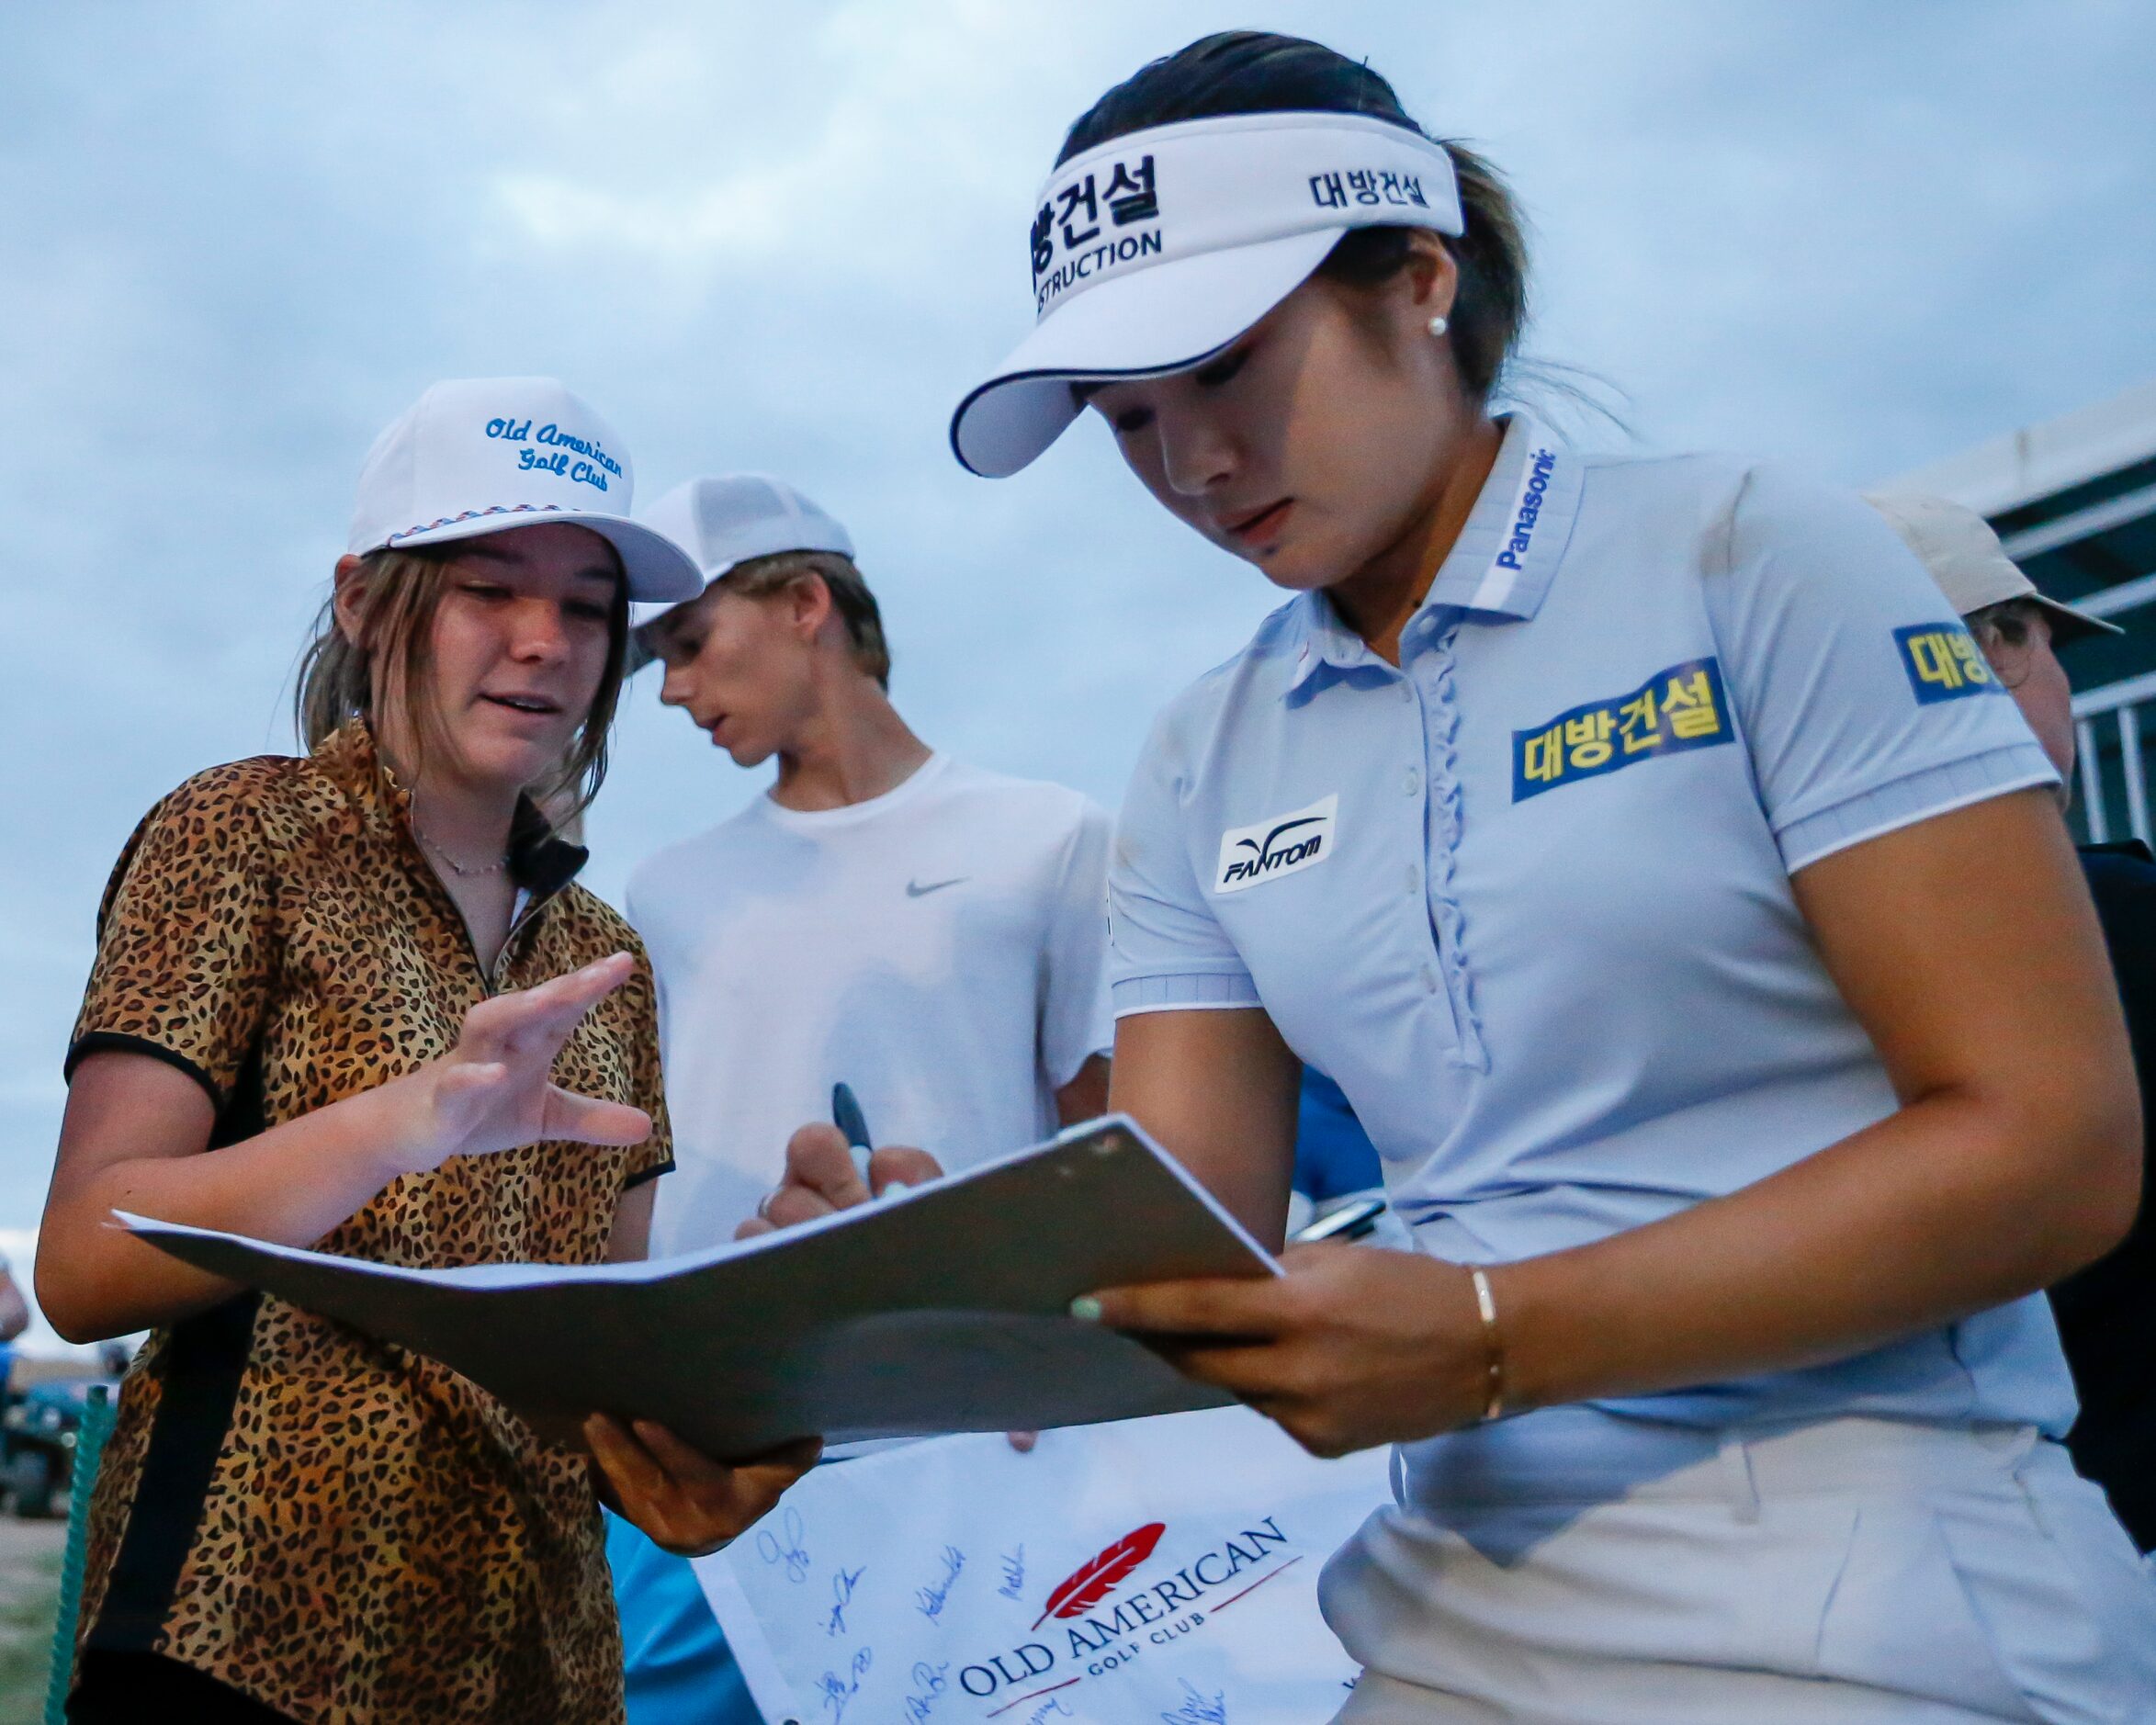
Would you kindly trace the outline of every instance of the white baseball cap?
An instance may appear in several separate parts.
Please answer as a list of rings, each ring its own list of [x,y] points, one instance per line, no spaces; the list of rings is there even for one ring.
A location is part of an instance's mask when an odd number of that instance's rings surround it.
[[[2042,594],[2006,554],[1995,532],[1979,513],[1941,496],[1915,493],[1868,493],[1865,500],[1883,515],[1925,566],[1960,617],[2009,599],[2026,598],[2043,609],[2051,622],[2053,638],[2060,643],[2097,634],[2124,634],[2118,626]]]
[[[639,517],[645,524],[687,550],[701,571],[697,587],[672,602],[632,606],[632,626],[641,627],[682,599],[693,599],[739,564],[754,558],[792,551],[825,551],[853,558],[853,541],[841,523],[796,488],[774,476],[739,473],[691,479],[663,494]]]
[[[701,589],[698,572],[687,551],[662,534],[630,518],[634,474],[626,448],[591,406],[556,379],[545,378],[454,379],[435,384],[376,440],[364,463],[347,550],[359,557],[379,549],[446,543],[550,521],[570,521],[605,538],[620,556],[630,599],[654,601],[692,597]]]
[[[1313,273],[1348,229],[1409,225],[1457,236],[1465,230],[1451,158],[1441,145],[1403,126],[1361,115],[1299,111],[1207,118],[1134,131],[1084,152],[1055,169],[1044,186],[1030,234],[1037,327],[955,410],[950,437],[959,461],[982,477],[1006,477],[1031,463],[1079,414],[1071,383],[1174,374],[1202,363],[1262,318]]]

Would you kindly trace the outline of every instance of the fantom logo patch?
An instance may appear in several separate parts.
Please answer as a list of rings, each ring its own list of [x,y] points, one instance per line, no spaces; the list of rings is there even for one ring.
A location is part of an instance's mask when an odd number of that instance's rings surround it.
[[[1252,825],[1227,830],[1222,836],[1213,889],[1217,895],[1237,892],[1313,867],[1329,857],[1334,847],[1338,796],[1336,793],[1306,806]]]

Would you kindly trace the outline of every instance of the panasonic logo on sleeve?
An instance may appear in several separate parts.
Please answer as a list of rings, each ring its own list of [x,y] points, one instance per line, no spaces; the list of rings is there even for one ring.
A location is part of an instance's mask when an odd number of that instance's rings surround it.
[[[1330,855],[1334,847],[1338,798],[1337,793],[1303,808],[1223,833],[1213,889],[1216,894],[1237,892],[1316,865]]]

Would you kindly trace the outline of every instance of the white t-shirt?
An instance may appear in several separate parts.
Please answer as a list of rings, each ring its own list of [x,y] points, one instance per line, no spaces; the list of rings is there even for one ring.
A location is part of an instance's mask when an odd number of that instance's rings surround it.
[[[997,775],[935,754],[892,792],[843,808],[803,813],[763,797],[717,828],[657,853],[638,869],[627,889],[627,913],[647,945],[658,981],[665,1079],[677,1165],[657,1191],[651,1253],[668,1256],[726,1241],[781,1175],[786,1140],[804,1122],[829,1119],[832,1084],[852,1085],[877,1144],[915,1144],[955,1171],[1038,1140],[1055,1127],[1054,1094],[1112,1041],[1105,989],[1105,884],[1111,817],[1081,795],[1058,785]]]

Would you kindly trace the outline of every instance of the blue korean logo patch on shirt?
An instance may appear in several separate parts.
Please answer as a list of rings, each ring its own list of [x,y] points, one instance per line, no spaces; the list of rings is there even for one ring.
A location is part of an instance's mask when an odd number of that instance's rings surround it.
[[[2000,684],[1965,626],[1957,622],[1915,625],[1896,629],[1892,635],[1917,703],[1925,705],[2000,691]]]
[[[1733,741],[1734,732],[1718,660],[1710,656],[1668,667],[1629,693],[1577,706],[1536,727],[1513,732],[1514,802],[1659,756]]]

